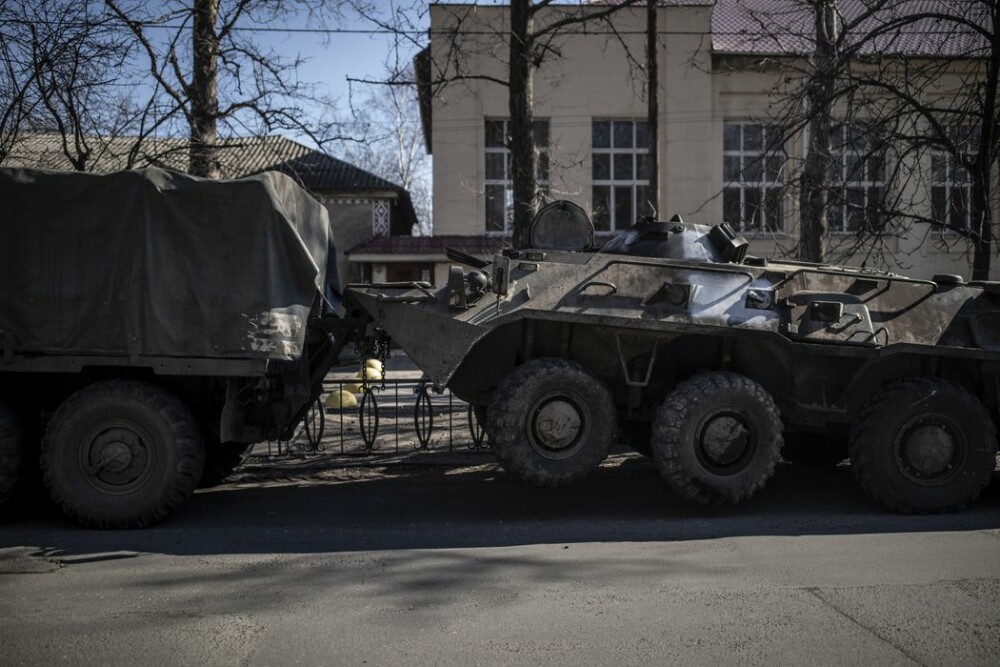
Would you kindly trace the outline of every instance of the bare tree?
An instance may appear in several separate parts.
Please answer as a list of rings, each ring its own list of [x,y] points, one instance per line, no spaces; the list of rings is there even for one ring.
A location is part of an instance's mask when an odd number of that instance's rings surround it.
[[[551,20],[536,23],[536,18],[540,11],[552,5],[552,0],[511,0],[510,11],[509,62],[509,92],[511,175],[514,204],[512,245],[516,248],[524,248],[530,244],[529,227],[539,204],[537,155],[533,130],[534,73],[549,56],[560,55],[555,40],[563,30],[589,22],[602,20],[623,8],[636,4],[640,0],[623,0],[616,4],[600,6],[584,5],[574,9],[564,9]]]
[[[267,24],[284,19],[299,11],[322,12],[327,5],[320,0],[204,0],[172,0],[155,6],[155,12],[142,0],[104,0],[108,9],[140,44],[148,74],[168,101],[170,115],[182,117],[189,133],[189,170],[192,174],[210,177],[219,177],[218,140],[222,128],[230,133],[266,133],[281,129],[304,133],[319,145],[330,139],[330,125],[312,121],[304,105],[315,100],[311,87],[299,81],[296,71],[302,61],[300,57],[286,58],[258,44],[242,26]]]
[[[352,99],[352,118],[343,123],[344,130],[353,139],[337,142],[333,148],[347,161],[401,186],[410,192],[420,227],[414,232],[423,235],[430,234],[431,209],[430,160],[425,148],[420,125],[420,115],[415,84],[404,85],[375,85],[360,99]],[[412,81],[412,74],[405,74],[406,79]]]
[[[800,257],[806,261],[822,262],[826,253],[825,246],[828,234],[828,181],[831,165],[830,148],[833,105],[836,99],[837,45],[840,20],[836,0],[814,0],[815,49],[812,55],[813,68],[804,92],[809,117],[806,155],[801,177],[800,204]]]
[[[1000,112],[997,107],[1000,78],[1000,22],[996,0],[930,0],[877,0],[851,5],[849,14],[842,11],[835,0],[803,0],[788,3],[785,11],[775,15],[772,7],[761,11],[748,5],[759,41],[786,49],[773,119],[791,134],[807,129],[807,151],[800,178],[801,256],[809,261],[824,261],[831,249],[827,222],[835,211],[852,235],[839,237],[836,245],[842,255],[863,254],[867,259],[887,250],[886,239],[891,235],[923,237],[923,241],[952,246],[955,239],[967,239],[971,245],[974,279],[988,279],[995,234],[991,198],[996,192],[995,172],[1000,152]],[[855,196],[847,181],[883,181],[885,186],[873,189],[879,196]],[[838,165],[831,137],[837,142],[854,141],[851,164]],[[814,30],[795,33],[809,19]],[[931,191],[929,201],[918,193]]]
[[[504,25],[492,27],[496,31],[492,40],[482,34],[483,26],[475,20],[476,6],[468,5],[453,8],[448,25],[436,26],[432,38],[442,45],[431,65],[431,86],[438,88],[456,81],[480,80],[500,85],[508,89],[509,135],[507,139],[511,162],[510,166],[513,197],[513,247],[522,248],[529,244],[529,227],[540,200],[538,184],[538,154],[534,132],[534,74],[543,64],[560,56],[560,37],[572,29],[585,30],[588,23],[602,21],[622,9],[637,4],[643,0],[622,0],[616,3],[598,4],[556,4],[551,0],[511,0]],[[473,70],[472,65],[477,44],[494,59],[502,44],[507,49],[506,77]]]
[[[32,113],[36,102],[31,96],[31,90],[38,76],[30,64],[31,60],[29,56],[32,50],[31,40],[26,34],[27,21],[15,3],[0,3],[0,23],[4,31],[4,38],[0,40],[0,105],[0,164],[6,160],[23,125]]]
[[[0,160],[4,159],[18,136],[26,131],[57,132],[62,138],[63,152],[75,169],[91,169],[115,139],[116,164],[134,165],[163,155],[147,155],[145,139],[152,134],[188,135],[188,161],[190,173],[213,177],[219,176],[218,142],[221,135],[258,134],[284,129],[308,136],[318,145],[337,137],[335,123],[318,118],[315,109],[333,107],[325,100],[318,100],[312,86],[298,80],[299,57],[286,58],[254,42],[253,28],[305,14],[320,19],[331,14],[338,5],[318,0],[169,0],[160,4],[138,0],[5,0],[0,6],[4,34],[0,44]]]
[[[649,186],[647,192],[647,205],[654,216],[660,212],[659,199],[659,77],[658,68],[659,46],[657,14],[658,0],[646,0],[646,69],[645,74],[647,97],[647,123],[649,154]]]
[[[141,111],[129,98],[130,89],[119,72],[130,55],[130,40],[116,29],[101,7],[87,1],[49,0],[36,1],[10,0],[0,5],[0,19],[4,27],[4,39],[0,41],[3,70],[0,78],[0,162],[5,159],[22,131],[47,131],[57,133],[61,140],[61,151],[75,170],[90,170],[108,148],[111,139],[132,128]]]
[[[890,103],[869,103],[866,110],[885,128],[886,141],[897,147],[919,165],[930,165],[930,169],[915,169],[914,176],[931,185],[931,215],[911,210],[892,212],[909,223],[930,223],[930,228],[968,239],[972,247],[972,278],[987,281],[995,249],[994,200],[997,189],[996,171],[1000,155],[1000,11],[996,0],[940,0],[936,3],[899,3],[890,16],[865,32],[861,42],[869,45],[867,51],[899,50],[900,42],[917,34],[926,57],[903,62],[896,59],[874,58],[870,65],[852,68],[849,83],[869,99],[888,99]],[[947,237],[938,236],[938,242],[946,242]]]

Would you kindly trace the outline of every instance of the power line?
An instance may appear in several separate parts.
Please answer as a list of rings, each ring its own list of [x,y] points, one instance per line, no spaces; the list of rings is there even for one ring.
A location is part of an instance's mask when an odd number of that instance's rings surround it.
[[[235,26],[232,30],[242,32],[332,35],[392,35],[413,37],[418,36],[491,36],[506,35],[508,31],[500,30],[403,29],[375,28],[304,28],[261,26]],[[705,31],[659,30],[657,35],[704,36],[737,36],[752,39],[769,39],[777,36],[784,37],[813,38],[814,34],[807,30],[800,32],[790,30],[777,33],[755,32],[744,30],[716,31]],[[593,29],[582,27],[558,30],[558,35],[597,36],[645,36],[648,32],[640,30]],[[85,22],[64,22],[22,19],[8,19],[0,22],[0,27],[8,25],[44,25],[49,27],[76,28],[92,25]],[[973,33],[956,28],[952,30],[899,30],[895,36],[928,35],[952,36]],[[146,29],[167,30],[191,29],[189,24],[138,23]],[[890,34],[884,36],[891,39],[894,35]]]
[[[506,31],[496,30],[401,29],[379,28],[306,28],[259,26],[234,26],[233,31],[264,33],[315,34],[324,35],[384,35],[417,36],[450,35],[491,36],[506,34]],[[8,19],[0,23],[0,27],[8,25],[44,25],[49,27],[76,28],[94,25],[83,22],[67,22],[21,19]],[[646,31],[617,31],[613,30],[563,29],[558,34],[575,35],[645,35]],[[170,24],[138,22],[140,26],[147,29],[164,30],[190,29],[190,24]],[[696,35],[706,35],[704,31],[660,31],[659,34]],[[735,31],[726,33],[722,32],[712,33],[736,35],[745,33]]]

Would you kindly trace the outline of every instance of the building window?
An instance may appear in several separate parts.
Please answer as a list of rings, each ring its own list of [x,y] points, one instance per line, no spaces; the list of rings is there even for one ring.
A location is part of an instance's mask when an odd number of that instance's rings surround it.
[[[934,220],[941,224],[942,231],[952,230],[958,232],[971,229],[973,221],[979,219],[979,212],[972,198],[972,179],[970,174],[953,153],[935,149],[931,156],[931,195]],[[951,139],[965,160],[971,160],[975,148],[979,141],[979,128],[971,126],[959,126],[950,131]]]
[[[830,231],[848,233],[879,230],[885,225],[884,200],[886,194],[884,149],[877,130],[868,126],[843,124],[835,127],[831,133],[831,162],[830,182],[836,186],[830,198],[828,213]]]
[[[375,199],[372,205],[373,221],[373,236],[389,236],[391,227],[390,214],[391,208],[388,200],[380,199]]]
[[[743,231],[756,231],[779,232],[784,231],[783,181],[786,156],[784,149],[784,132],[780,126],[748,122],[734,122],[726,121],[724,125],[723,158],[723,208],[724,220]]]
[[[607,231],[627,228],[636,222],[637,216],[653,213],[648,201],[649,177],[649,151],[647,123],[643,121],[621,120],[593,120],[592,127],[592,217],[596,231]]]
[[[513,220],[513,192],[510,153],[510,124],[509,120],[487,119],[485,125],[485,170],[486,230],[490,232],[511,232]],[[549,122],[546,118],[533,121],[533,132],[536,152],[539,194],[543,199],[547,198],[549,178]]]

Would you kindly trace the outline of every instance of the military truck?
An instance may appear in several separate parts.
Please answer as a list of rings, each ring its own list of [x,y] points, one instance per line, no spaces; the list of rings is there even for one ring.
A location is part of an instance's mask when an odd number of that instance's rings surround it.
[[[583,480],[605,457],[618,431],[638,450],[650,452],[667,484],[685,498],[704,503],[735,503],[754,495],[771,477],[786,442],[807,451],[843,441],[849,444],[850,465],[865,492],[888,508],[906,513],[957,510],[978,497],[996,468],[996,420],[1000,399],[1000,282],[966,282],[949,274],[925,281],[881,271],[746,256],[748,243],[725,223],[711,227],[680,221],[644,221],[616,236],[594,253],[594,230],[584,211],[569,202],[556,202],[541,210],[531,229],[532,249],[505,252],[490,263],[454,252],[448,284],[436,290],[426,283],[347,286],[345,303],[353,336],[389,336],[436,383],[477,407],[500,465],[529,483],[557,486]]]
[[[7,499],[24,470],[39,463],[46,488],[65,513],[85,525],[106,528],[143,527],[165,519],[189,497],[199,483],[210,484],[224,476],[251,442],[289,437],[321,389],[321,380],[337,356],[326,322],[335,317],[336,255],[325,209],[285,175],[270,173],[234,181],[209,181],[154,168],[103,175],[2,168],[0,172],[0,426],[0,503]]]

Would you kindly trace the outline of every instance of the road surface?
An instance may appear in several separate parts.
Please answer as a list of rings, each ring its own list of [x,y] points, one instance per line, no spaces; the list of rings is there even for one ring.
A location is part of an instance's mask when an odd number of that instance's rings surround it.
[[[672,497],[649,464],[634,457],[614,457],[584,484],[558,491],[521,486],[491,465],[349,466],[305,473],[272,471],[267,480],[200,491],[175,519],[154,529],[126,532],[89,531],[68,524],[50,508],[18,512],[0,525],[0,661],[5,665],[209,664],[213,665],[614,664],[998,664],[1000,650],[1000,474],[973,508],[954,515],[910,517],[887,513],[864,498],[845,467],[823,470],[784,465],[761,495],[735,508],[702,508]]]

